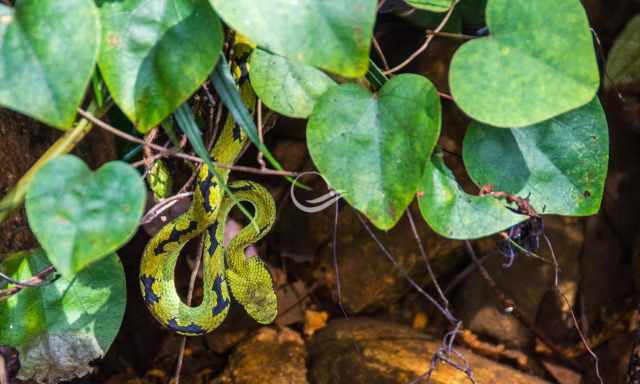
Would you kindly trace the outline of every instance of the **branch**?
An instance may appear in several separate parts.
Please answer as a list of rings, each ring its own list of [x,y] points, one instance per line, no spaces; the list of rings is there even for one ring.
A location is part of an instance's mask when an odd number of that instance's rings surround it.
[[[394,67],[382,73],[388,75],[398,71],[406,66],[410,63],[423,52],[427,49],[434,37],[441,32],[450,18],[455,8],[460,0],[455,0],[452,4],[447,13],[435,30],[431,31],[427,31],[427,37],[424,43],[413,53],[406,59],[401,63]]]
[[[90,113],[81,109],[78,109],[78,113],[97,126],[117,136],[129,141],[134,142],[153,149],[167,156],[177,157],[201,164],[204,161],[198,157],[182,153],[177,152],[152,143],[148,143],[144,140],[132,135],[126,133],[112,126],[97,118]],[[265,175],[286,176],[296,177],[299,174],[295,172],[267,169],[261,169],[250,167],[224,164],[216,162],[212,163],[217,167],[243,172]]]
[[[55,271],[55,268],[51,265],[42,270],[32,277],[26,280],[19,283],[12,287],[0,290],[0,300],[3,300],[17,293],[26,287],[36,287],[42,285],[45,281],[48,276]]]

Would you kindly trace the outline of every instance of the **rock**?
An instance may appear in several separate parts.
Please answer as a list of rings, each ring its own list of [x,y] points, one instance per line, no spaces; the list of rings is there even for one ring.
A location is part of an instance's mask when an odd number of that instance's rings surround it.
[[[506,312],[501,303],[496,299],[493,291],[475,270],[460,289],[454,300],[454,312],[473,333],[486,335],[508,346],[523,347],[530,342],[530,331],[511,314]],[[485,263],[485,266],[501,290],[511,299],[530,321],[535,321],[539,307],[545,295],[553,286],[555,270],[552,264],[547,264],[531,257],[519,254],[511,268],[503,268],[503,259],[494,248],[488,248],[490,256]],[[552,244],[560,266],[561,274],[560,286],[567,294],[571,292],[570,286],[576,286],[578,257],[584,240],[583,223],[576,219],[551,216],[545,218],[545,231]],[[537,254],[551,261],[551,256],[544,240],[541,238],[541,247]]]
[[[314,335],[309,344],[309,377],[311,382],[318,384],[357,384],[361,383],[374,384],[387,384],[407,383],[423,374],[429,369],[431,357],[441,345],[440,341],[402,325],[363,318],[346,320],[336,320]],[[525,374],[482,357],[462,348],[456,348],[464,357],[473,371],[474,376],[478,383],[541,384],[547,382]],[[470,382],[465,374],[445,364],[439,364],[431,376],[431,384],[466,384]]]
[[[560,384],[580,384],[582,381],[582,375],[568,368],[558,365],[551,361],[543,361],[542,363],[545,368],[556,381]]]
[[[262,327],[253,336],[237,345],[230,357],[229,362],[223,373],[213,382],[219,384],[251,384],[258,383],[281,384],[307,384],[305,363],[306,353],[303,340],[299,334],[288,328],[275,329],[267,327]]]
[[[361,224],[350,207],[345,206],[340,213],[338,228],[337,254],[343,305],[348,312],[357,313],[388,307],[412,288],[403,275],[389,260]],[[414,236],[406,216],[390,232],[373,231],[401,267],[419,284],[427,284],[428,278],[425,261],[420,253]],[[429,229],[415,209],[412,209],[414,221],[432,267],[437,275],[451,271],[463,257],[461,243],[443,238]],[[314,273],[319,280],[323,281],[332,289],[333,297],[337,297],[335,269],[329,240],[320,251],[318,265]],[[321,218],[315,218],[319,225],[311,227],[314,231],[327,234],[332,232],[332,219],[325,217],[324,226]]]

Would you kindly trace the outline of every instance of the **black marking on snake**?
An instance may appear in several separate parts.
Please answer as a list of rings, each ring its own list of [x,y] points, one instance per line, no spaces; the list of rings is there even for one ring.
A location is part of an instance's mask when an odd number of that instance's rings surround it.
[[[230,185],[229,188],[231,191],[235,192],[246,191],[250,191],[255,189],[253,185],[249,184],[245,184],[247,185],[244,185],[236,187]]]
[[[198,184],[201,194],[203,197],[204,207],[207,212],[213,211],[213,206],[212,208],[210,200],[211,194],[211,190],[217,186],[216,180],[212,179],[216,176],[210,171],[209,171],[208,175],[203,181]]]
[[[179,230],[174,227],[171,232],[169,238],[160,242],[154,250],[155,254],[158,255],[164,252],[164,247],[168,244],[174,242],[178,242],[180,239],[180,237],[197,229],[198,222],[191,220],[187,229]]]
[[[217,300],[216,306],[212,310],[213,316],[216,316],[222,312],[229,304],[229,299],[223,299],[222,292],[222,283],[224,282],[222,277],[219,273],[214,280],[213,289],[216,294]]]
[[[173,318],[168,321],[167,326],[170,330],[177,332],[187,333],[192,334],[201,334],[205,333],[204,329],[194,323],[187,326],[182,326],[178,325],[176,320],[177,319]]]
[[[242,132],[240,127],[239,124],[235,123],[234,124],[232,132],[233,134],[233,139],[236,141],[240,141],[242,138]]]
[[[215,251],[219,245],[219,244],[218,240],[216,236],[216,231],[217,233],[219,223],[217,222],[208,227],[208,231],[210,239],[210,245],[207,251],[210,256],[213,256]]]
[[[159,303],[159,296],[157,296],[153,290],[153,284],[156,280],[154,277],[146,275],[140,275],[140,279],[144,287],[144,299],[145,303],[149,304],[154,303]]]

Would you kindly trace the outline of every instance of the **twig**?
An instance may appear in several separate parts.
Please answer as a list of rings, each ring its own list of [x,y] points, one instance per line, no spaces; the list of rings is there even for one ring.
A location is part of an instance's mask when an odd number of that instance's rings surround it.
[[[262,107],[262,103],[260,99],[258,99],[257,104],[257,126],[260,144],[264,144],[263,134],[263,130]],[[258,151],[257,157],[257,161],[260,166],[263,170],[267,168],[262,151]]]
[[[583,345],[594,361],[594,367],[596,376],[599,380],[600,384],[605,384],[599,370],[599,359],[596,353],[591,348],[581,328],[570,303],[565,294],[560,290],[559,283],[559,268],[558,261],[549,238],[544,233],[542,238],[544,238],[554,262],[555,270],[554,290],[563,300],[569,311],[576,330],[580,338]]]
[[[440,37],[444,37],[461,40],[467,41],[472,40],[477,38],[476,36],[454,33],[446,32],[442,32],[434,30],[427,30],[426,32],[427,36],[432,35]]]
[[[97,126],[110,132],[113,134],[129,141],[144,145],[148,145],[151,148],[163,153],[167,156],[172,156],[185,159],[197,163],[201,163],[204,161],[198,157],[182,153],[177,152],[152,143],[145,143],[145,141],[139,138],[121,131],[97,118],[85,111],[78,109],[78,113]],[[274,170],[270,169],[259,169],[251,167],[224,164],[213,161],[213,164],[217,167],[243,172],[263,175],[286,176],[299,176],[296,172]]]
[[[152,144],[157,136],[158,132],[157,126],[150,131],[144,137],[145,144],[143,146],[143,161],[145,165],[146,171],[148,173],[150,172],[153,165],[156,159],[150,160],[153,156],[151,149],[148,144]]]
[[[438,90],[438,95],[443,98],[448,100],[452,101],[455,99],[452,96],[446,93],[439,91]]]
[[[148,210],[141,220],[141,224],[146,224],[152,221],[159,215],[177,203],[181,199],[193,195],[193,192],[186,192],[182,193],[179,193],[168,198],[162,200]]]
[[[356,216],[370,236],[374,241],[382,252],[404,278],[423,296],[435,306],[452,325],[457,325],[459,322],[448,309],[444,307],[411,278],[409,274],[390,253],[375,234],[371,228],[367,224],[362,216],[354,210]]]
[[[45,282],[46,277],[55,271],[55,269],[52,265],[47,267],[30,278],[12,287],[0,290],[0,301],[19,292],[25,287],[39,286]]]
[[[425,261],[429,275],[444,304],[445,308],[449,309],[449,302],[439,284],[436,277],[429,260],[424,249],[422,242],[420,238],[410,209],[407,209],[407,216],[414,236],[418,245],[419,250],[421,254]]]
[[[187,296],[186,303],[189,307],[191,304],[196,280],[202,259],[203,251],[203,245],[204,237],[202,237],[197,255],[196,262],[194,266],[190,277],[189,288]],[[180,346],[175,376],[174,375],[175,384],[179,384],[180,380],[180,375],[183,363],[184,356],[184,352],[186,347],[186,336],[182,336],[181,344]]]
[[[493,291],[496,297],[502,304],[506,308],[512,308],[513,315],[534,334],[552,351],[575,369],[579,370],[580,368],[573,360],[566,357],[561,348],[557,346],[542,332],[535,326],[515,304],[512,300],[507,298],[505,294],[497,285],[484,266],[479,260],[469,240],[465,240],[464,242],[467,252],[472,259],[480,273],[481,276]]]
[[[384,69],[388,71],[390,68],[387,61],[383,51],[376,38],[374,37],[372,40],[374,48],[376,51],[383,65]]]
[[[388,75],[398,71],[406,66],[410,63],[423,52],[426,50],[437,33],[440,33],[450,18],[455,8],[460,0],[455,0],[451,5],[447,13],[436,29],[427,33],[427,37],[424,43],[413,53],[406,59],[402,62],[396,66],[382,73]]]
[[[337,255],[337,239],[339,216],[339,199],[335,204],[335,210],[333,227],[332,236],[332,243],[331,245],[333,261],[334,266],[336,275],[336,288],[338,303],[338,305],[344,315],[345,319],[348,319],[348,315],[343,306],[341,286]]]

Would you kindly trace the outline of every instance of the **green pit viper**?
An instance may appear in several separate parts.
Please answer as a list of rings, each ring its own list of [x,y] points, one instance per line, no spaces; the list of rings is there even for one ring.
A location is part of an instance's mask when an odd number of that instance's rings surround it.
[[[229,290],[233,296],[257,322],[265,324],[272,322],[277,314],[277,301],[269,271],[259,257],[245,257],[245,248],[262,238],[270,229],[275,220],[275,204],[270,193],[259,184],[248,181],[235,181],[227,185],[234,198],[224,194],[223,183],[227,183],[229,170],[217,166],[213,172],[204,163],[198,173],[192,204],[187,211],[166,225],[147,243],[142,257],[140,271],[140,288],[145,302],[151,313],[164,327],[183,335],[200,335],[211,331],[220,325],[228,313],[231,300]],[[174,270],[181,250],[187,242],[203,234],[203,298],[201,304],[195,307],[188,306],[181,299],[175,289]],[[248,143],[247,136],[229,115],[211,153],[213,161],[224,164],[234,164]],[[249,106],[254,106],[256,99],[248,80],[244,64],[252,48],[248,43],[236,38],[233,55],[235,59],[232,63],[243,101]],[[225,246],[222,241],[228,213],[239,202],[247,202],[254,206],[254,214],[251,222],[246,226]]]

